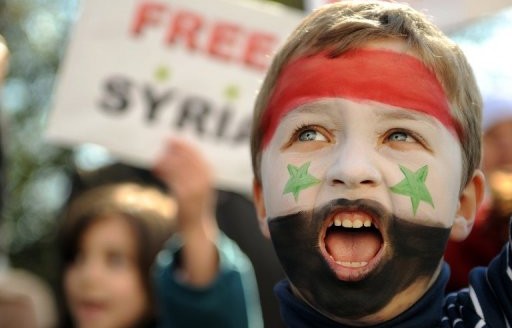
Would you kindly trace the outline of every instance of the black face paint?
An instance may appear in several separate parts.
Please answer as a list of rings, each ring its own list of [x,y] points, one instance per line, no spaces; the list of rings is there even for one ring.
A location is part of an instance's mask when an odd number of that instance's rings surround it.
[[[290,281],[304,300],[323,314],[332,318],[357,319],[377,312],[389,303],[391,299],[420,278],[431,278],[441,259],[450,232],[450,228],[434,227],[412,223],[389,214],[380,204],[369,200],[350,201],[345,199],[331,201],[324,206],[312,210],[269,219],[269,228],[276,252]],[[325,220],[334,212],[342,210],[360,210],[370,214],[380,222],[379,229],[385,240],[390,246],[387,253],[377,267],[362,280],[349,282],[340,280],[326,262],[319,249],[319,237]]]

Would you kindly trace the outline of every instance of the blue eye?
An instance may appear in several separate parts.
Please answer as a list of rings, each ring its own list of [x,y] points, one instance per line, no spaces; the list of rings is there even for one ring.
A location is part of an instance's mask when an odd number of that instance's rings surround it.
[[[392,133],[388,136],[388,140],[390,141],[394,141],[399,142],[397,141],[408,142],[413,141],[413,139],[408,133],[401,131],[397,131]]]
[[[322,134],[315,130],[311,129],[308,129],[301,132],[300,133],[298,137],[299,141],[325,141],[327,140]]]
[[[302,141],[311,141],[316,139],[317,132],[313,130],[305,130],[299,134],[299,140]]]

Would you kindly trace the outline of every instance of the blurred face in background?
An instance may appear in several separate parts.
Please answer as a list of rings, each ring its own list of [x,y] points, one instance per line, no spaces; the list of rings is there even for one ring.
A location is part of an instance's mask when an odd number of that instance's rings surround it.
[[[114,328],[131,327],[146,314],[149,302],[148,298],[137,263],[137,237],[132,227],[122,216],[108,215],[96,219],[82,234],[76,257],[66,270],[64,276],[64,283],[65,293],[69,308],[76,326],[80,328]]]
[[[485,132],[483,140],[483,148],[484,152],[483,157],[482,167],[485,173],[488,174],[494,170],[507,166],[512,166],[512,119],[508,119],[494,125]]]

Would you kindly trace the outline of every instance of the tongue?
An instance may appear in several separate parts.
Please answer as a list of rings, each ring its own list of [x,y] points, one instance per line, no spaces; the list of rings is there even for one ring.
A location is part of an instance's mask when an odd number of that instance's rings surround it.
[[[344,231],[331,231],[325,239],[326,248],[335,261],[348,261],[357,262],[368,261],[373,258],[380,248],[381,244],[381,238],[374,233],[367,231],[350,232]]]

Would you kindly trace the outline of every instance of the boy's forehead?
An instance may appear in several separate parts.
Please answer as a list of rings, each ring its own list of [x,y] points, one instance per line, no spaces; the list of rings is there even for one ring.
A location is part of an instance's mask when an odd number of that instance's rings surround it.
[[[426,114],[438,120],[455,134],[459,129],[451,115],[448,101],[443,88],[433,73],[419,60],[411,55],[386,49],[366,48],[358,48],[344,53],[338,57],[333,58],[324,53],[299,58],[284,66],[279,76],[261,120],[261,125],[263,132],[262,147],[266,146],[272,137],[281,119],[292,110],[311,102],[324,98],[342,98],[358,101],[372,101]]]
[[[432,126],[432,127],[436,126],[435,119],[433,116],[421,112],[395,107],[390,105],[379,103],[372,101],[357,101],[353,102],[349,100],[340,102],[335,100],[337,98],[329,98],[327,99],[320,99],[309,102],[299,106],[286,113],[282,120],[296,121],[301,120],[305,117],[318,117],[323,116],[325,119],[333,121],[337,120],[337,112],[345,110],[350,110],[350,103],[355,103],[376,109],[383,109],[373,111],[376,121],[401,120],[422,121]]]

